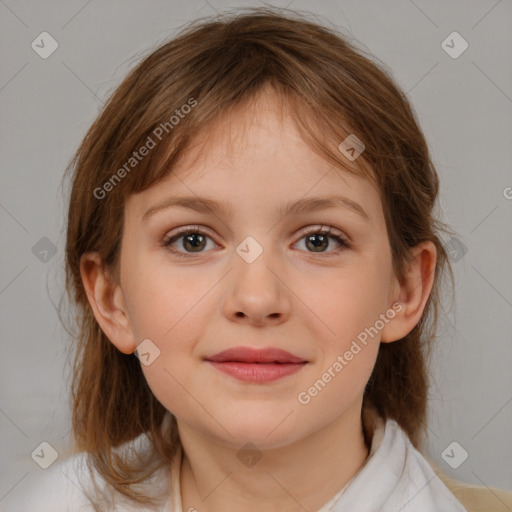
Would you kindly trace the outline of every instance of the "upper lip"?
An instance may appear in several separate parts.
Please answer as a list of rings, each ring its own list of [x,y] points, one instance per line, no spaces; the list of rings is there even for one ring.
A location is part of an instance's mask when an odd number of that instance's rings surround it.
[[[248,347],[236,347],[228,349],[206,358],[208,361],[217,362],[233,362],[256,363],[303,363],[307,361],[286,351],[276,348],[255,349]]]

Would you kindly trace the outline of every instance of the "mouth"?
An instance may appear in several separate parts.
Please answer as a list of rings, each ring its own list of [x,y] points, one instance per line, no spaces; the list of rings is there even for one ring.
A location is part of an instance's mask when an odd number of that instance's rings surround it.
[[[295,355],[283,350],[277,348],[255,349],[248,347],[237,347],[228,349],[214,355],[206,358],[208,361],[221,363],[230,362],[250,363],[275,364],[291,364],[306,363],[307,361]]]
[[[238,347],[226,350],[204,359],[218,370],[239,380],[248,382],[259,383],[271,382],[296,373],[302,369],[309,362],[302,358],[283,350],[275,348],[261,349],[254,349],[247,347]]]

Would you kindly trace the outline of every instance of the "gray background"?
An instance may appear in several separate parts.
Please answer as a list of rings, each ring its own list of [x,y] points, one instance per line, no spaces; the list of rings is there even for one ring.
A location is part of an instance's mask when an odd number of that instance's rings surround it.
[[[443,322],[433,363],[428,450],[433,460],[450,476],[479,485],[496,486],[512,490],[512,371],[512,222],[512,112],[512,4],[510,0],[432,1],[423,0],[317,1],[288,0],[271,4],[309,10],[339,26],[391,69],[395,79],[410,97],[429,142],[442,183],[441,204],[445,219],[458,233],[456,242],[450,241],[456,277],[456,304]],[[0,417],[1,440],[0,477],[0,509],[14,503],[42,470],[30,455],[45,440],[64,458],[70,449],[66,348],[71,342],[61,326],[55,308],[63,294],[64,202],[59,184],[66,165],[108,95],[140,57],[173,35],[188,20],[239,6],[257,6],[258,2],[225,2],[220,0],[154,1],[30,1],[0,0],[0,40],[1,176],[0,217],[2,240],[0,279],[1,334],[2,338]],[[60,46],[48,59],[42,59],[30,46],[42,31],[48,31]],[[467,50],[455,60],[446,53],[440,44],[455,30],[470,44]],[[470,456],[454,470],[445,462],[442,452],[455,440]],[[462,449],[455,445],[450,461],[461,461]],[[42,252],[55,245],[56,254]]]

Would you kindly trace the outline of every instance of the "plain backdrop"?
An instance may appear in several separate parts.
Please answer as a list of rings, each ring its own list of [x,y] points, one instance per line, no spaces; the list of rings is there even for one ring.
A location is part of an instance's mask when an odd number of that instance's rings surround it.
[[[456,290],[454,307],[442,321],[432,368],[433,378],[430,392],[428,453],[441,469],[454,478],[480,485],[496,486],[512,490],[512,190],[512,3],[508,0],[465,0],[315,1],[289,0],[269,5],[308,10],[357,40],[361,47],[383,62],[410,98],[425,133],[441,179],[443,219],[458,233],[454,240],[446,240],[455,270]],[[71,447],[67,348],[72,342],[60,324],[56,309],[63,294],[65,204],[59,187],[65,167],[108,96],[143,55],[170,38],[189,20],[234,8],[262,5],[256,2],[209,0],[166,1],[0,0],[0,91],[1,169],[0,214],[2,256],[0,268],[1,343],[0,400],[0,509],[8,508],[42,470],[32,455],[46,441],[64,458]],[[43,59],[30,44],[46,31],[59,44],[56,52]]]

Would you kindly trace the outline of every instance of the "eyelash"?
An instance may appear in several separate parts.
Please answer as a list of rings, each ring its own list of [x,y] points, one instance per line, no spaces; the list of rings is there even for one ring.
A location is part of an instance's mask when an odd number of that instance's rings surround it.
[[[201,252],[197,253],[188,253],[175,250],[171,246],[175,241],[184,236],[190,234],[201,234],[206,236],[211,239],[207,234],[202,232],[199,226],[180,227],[175,233],[170,236],[165,237],[162,242],[162,246],[177,256],[187,258],[192,257],[196,254],[201,254]],[[319,227],[314,227],[310,228],[301,236],[300,240],[311,234],[318,234],[327,235],[340,244],[340,247],[332,251],[325,253],[318,253],[310,252],[310,254],[317,254],[323,257],[329,257],[337,255],[340,252],[351,247],[351,246],[345,238],[338,234],[334,234],[332,228],[323,226]]]

